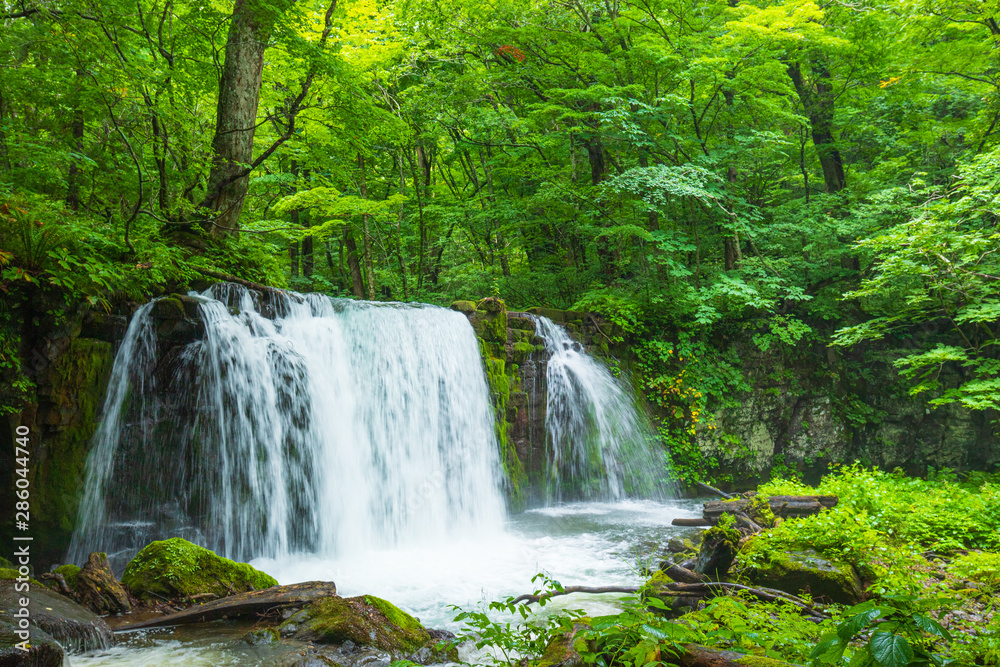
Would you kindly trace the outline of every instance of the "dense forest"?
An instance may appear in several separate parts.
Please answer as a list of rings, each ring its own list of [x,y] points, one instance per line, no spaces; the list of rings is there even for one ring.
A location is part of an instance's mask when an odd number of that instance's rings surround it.
[[[535,605],[568,592],[546,575],[541,589],[479,611],[455,610],[482,663],[552,667],[697,665],[702,643],[719,665],[1000,665],[1000,618],[997,613],[1000,425],[1000,6],[963,0],[0,0],[0,445],[0,483],[15,479],[8,444],[16,425],[41,437],[30,507],[41,529],[35,551],[54,561],[66,554],[111,363],[135,309],[155,298],[192,320],[178,296],[222,281],[273,294],[274,288],[368,301],[428,303],[463,311],[477,329],[508,487],[516,487],[515,403],[529,352],[546,350],[525,329],[547,312],[632,385],[685,492],[701,481],[717,494],[759,488],[711,519],[674,525],[711,527],[695,539],[671,539],[671,560],[641,565],[642,585],[610,616],[568,611],[534,616]],[[136,556],[120,586],[105,553],[93,551],[87,566],[109,577],[122,609],[258,593],[253,582],[161,591],[143,579],[159,577],[160,555]],[[361,611],[427,652],[433,638],[417,620],[378,597],[344,599]],[[180,562],[188,573],[225,559],[179,538],[146,546]],[[841,572],[832,595],[796,583],[787,554]],[[103,615],[119,607],[83,601],[76,563],[45,580]],[[310,642],[308,607],[280,626]],[[807,514],[775,515],[775,497],[816,506]],[[225,560],[260,585],[277,586],[277,578]],[[763,663],[717,657],[716,648],[752,653]],[[120,382],[123,405],[143,394]],[[147,483],[137,463],[124,486]],[[702,561],[729,552],[725,568]],[[457,658],[451,646],[430,661]]]
[[[888,339],[885,366],[913,392],[992,416],[1000,400],[997,348],[1000,280],[996,207],[1000,87],[996,58],[1000,29],[989,5],[956,1],[860,2],[604,2],[500,3],[241,0],[235,3],[140,2],[6,2],[0,45],[0,192],[6,410],[14,409],[30,384],[17,357],[28,314],[17,315],[21,302],[57,317],[88,303],[98,310],[123,297],[135,300],[221,274],[293,289],[375,300],[412,300],[446,304],[454,299],[499,296],[513,309],[541,305],[598,312],[614,323],[639,359],[649,398],[675,418],[664,433],[679,451],[706,411],[749,383],[733,339],[780,354],[808,347],[837,355]],[[852,396],[840,409],[853,424],[877,419],[862,397]],[[858,357],[842,380],[861,378],[871,360]]]

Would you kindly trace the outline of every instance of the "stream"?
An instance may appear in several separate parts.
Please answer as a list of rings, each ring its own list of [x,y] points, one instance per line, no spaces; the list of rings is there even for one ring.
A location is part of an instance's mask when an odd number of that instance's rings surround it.
[[[428,627],[459,631],[451,605],[471,609],[490,601],[535,590],[530,578],[542,571],[565,585],[640,585],[640,568],[656,565],[665,555],[664,546],[671,537],[692,535],[697,529],[672,527],[672,518],[700,516],[701,500],[652,501],[627,500],[616,502],[579,502],[531,510],[510,517],[504,529],[493,536],[380,550],[333,560],[310,556],[253,560],[252,565],[275,576],[283,584],[314,580],[333,580],[342,596],[373,594],[388,600],[417,617]],[[188,627],[137,631],[118,635],[119,645],[109,650],[71,656],[73,667],[124,665],[276,665],[292,648],[284,645],[252,647],[240,639],[249,626],[217,622]],[[572,595],[552,601],[545,609],[584,609],[596,615],[616,610],[618,595]],[[464,646],[462,659],[476,661],[474,647]]]

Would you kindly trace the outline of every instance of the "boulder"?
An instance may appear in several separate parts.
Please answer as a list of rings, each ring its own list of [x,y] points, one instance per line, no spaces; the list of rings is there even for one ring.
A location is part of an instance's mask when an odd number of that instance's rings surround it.
[[[31,584],[27,593],[30,616],[32,624],[49,635],[68,651],[85,651],[107,648],[114,644],[112,632],[106,622],[89,610],[40,584]],[[12,623],[14,613],[20,609],[20,599],[27,594],[15,589],[15,581],[0,581],[0,619]]]
[[[153,542],[142,549],[126,567],[121,582],[137,599],[147,602],[159,599],[191,599],[197,597],[219,597],[273,587],[278,583],[274,578],[244,563],[239,563],[219,556],[207,549],[180,538],[172,538],[167,540]]]
[[[69,588],[75,590],[78,576],[82,568],[74,564],[64,564],[66,565],[61,565],[53,570],[51,573],[61,575]]]
[[[475,302],[471,301],[467,301],[459,300],[451,303],[449,307],[451,309],[468,315],[476,312],[477,308]]]
[[[4,617],[8,613],[4,610],[0,619],[0,667],[62,667],[64,660],[64,650],[54,638],[33,624],[29,626],[30,638],[30,650],[24,651],[15,646],[23,640],[16,634],[17,627]]]
[[[387,601],[373,596],[368,595],[350,598],[330,597],[315,602],[293,615],[279,626],[280,636],[321,644],[344,644],[348,642],[358,646],[374,648],[389,653],[396,659],[407,659],[424,664],[457,660],[457,651],[454,647],[445,649],[436,646],[439,642],[418,620]]]
[[[70,585],[67,579],[67,584],[76,591],[78,601],[99,615],[128,613],[131,609],[131,604],[127,593],[113,573],[106,553],[100,552],[90,553],[87,563],[81,568],[76,577],[75,585]]]
[[[743,572],[752,583],[794,594],[808,593],[813,597],[843,604],[854,604],[860,601],[864,591],[861,580],[853,566],[849,564],[840,564],[821,558],[813,551],[782,553],[768,553],[768,558],[762,563],[757,563]]]

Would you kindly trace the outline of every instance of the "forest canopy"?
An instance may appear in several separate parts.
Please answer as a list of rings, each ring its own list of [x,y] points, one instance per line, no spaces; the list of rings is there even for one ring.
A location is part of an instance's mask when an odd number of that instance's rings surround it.
[[[906,339],[894,362],[916,393],[933,392],[935,404],[957,402],[976,411],[1000,408],[997,193],[1000,78],[996,57],[1000,32],[993,3],[917,0],[843,2],[707,0],[475,0],[238,0],[234,3],[175,0],[6,0],[0,4],[0,286],[10,304],[35,289],[57,292],[66,304],[106,305],[116,295],[139,299],[215,274],[336,296],[438,303],[494,295],[516,308],[543,305],[599,312],[636,345],[652,392],[686,368],[689,388],[665,398],[692,428],[705,401],[740,386],[739,363],[718,350],[735,335],[763,349],[809,345],[848,349],[874,341]],[[11,329],[0,352],[7,371],[16,374],[16,331]],[[941,384],[944,368],[957,369],[959,381]]]

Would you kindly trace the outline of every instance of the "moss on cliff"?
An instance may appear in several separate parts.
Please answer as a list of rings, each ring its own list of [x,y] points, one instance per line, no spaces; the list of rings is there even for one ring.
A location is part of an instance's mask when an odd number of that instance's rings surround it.
[[[57,554],[65,551],[74,527],[89,444],[97,425],[102,401],[113,361],[112,347],[109,343],[87,338],[74,338],[66,351],[53,361],[46,383],[40,383],[40,391],[45,393],[40,404],[39,422],[49,434],[45,439],[36,462],[32,496],[32,515],[35,520],[36,547],[39,554]]]

